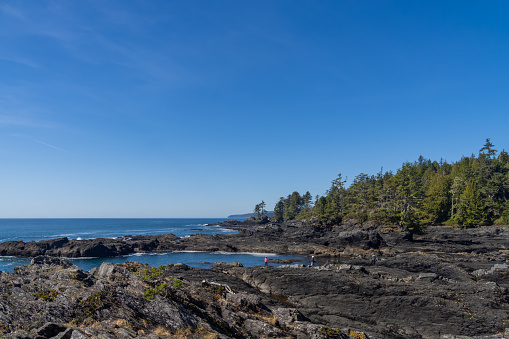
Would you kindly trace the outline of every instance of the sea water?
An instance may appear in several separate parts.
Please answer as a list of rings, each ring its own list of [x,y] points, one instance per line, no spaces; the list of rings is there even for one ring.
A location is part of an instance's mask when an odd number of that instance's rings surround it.
[[[72,239],[113,238],[121,236],[134,235],[152,235],[172,233],[180,237],[186,237],[194,233],[213,234],[231,234],[237,232],[220,226],[209,225],[226,220],[214,218],[187,219],[177,218],[167,219],[0,219],[0,242],[19,240],[26,241],[37,241],[65,237]],[[152,266],[181,263],[200,268],[209,268],[213,262],[239,262],[246,266],[252,266],[263,265],[264,257],[275,258],[285,260],[306,260],[304,256],[279,255],[268,253],[237,253],[215,252],[174,252],[158,253],[134,254],[123,256],[103,258],[87,258],[69,259],[72,263],[85,270],[100,266],[103,262],[120,263],[131,261],[148,264]],[[0,257],[0,271],[12,272],[15,267],[30,263],[31,258],[11,257]]]

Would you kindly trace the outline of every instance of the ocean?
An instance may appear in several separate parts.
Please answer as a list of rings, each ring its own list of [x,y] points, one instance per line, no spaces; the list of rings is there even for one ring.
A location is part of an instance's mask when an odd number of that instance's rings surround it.
[[[217,223],[228,219],[210,218],[166,218],[164,219],[0,219],[0,242],[16,240],[29,241],[37,241],[65,237],[72,239],[112,238],[130,235],[152,235],[172,233],[180,237],[186,237],[196,233],[211,234],[227,234],[236,233],[236,231],[218,226],[208,226],[208,224]],[[68,259],[74,264],[86,271],[99,266],[104,262],[121,263],[128,261],[133,261],[148,264],[152,266],[180,263],[199,268],[209,268],[213,262],[239,262],[246,266],[252,266],[263,265],[264,257],[283,259],[308,260],[302,256],[280,255],[269,253],[177,252],[169,252],[167,253],[159,253],[135,254],[124,256],[105,258],[90,258]],[[30,263],[31,258],[11,257],[0,257],[0,271],[12,272],[14,267]]]

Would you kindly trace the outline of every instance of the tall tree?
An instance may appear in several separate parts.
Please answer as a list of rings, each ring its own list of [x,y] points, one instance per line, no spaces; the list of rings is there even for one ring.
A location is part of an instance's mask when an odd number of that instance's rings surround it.
[[[490,138],[487,138],[485,143],[483,147],[480,149],[479,153],[480,157],[483,156],[490,160],[494,159],[496,156],[497,150],[493,149],[494,145],[490,142]]]
[[[440,223],[447,220],[449,216],[449,207],[451,199],[450,196],[450,186],[448,178],[440,171],[435,173],[431,179],[426,196],[422,202],[423,209],[426,215],[426,222],[432,224]]]
[[[423,195],[419,173],[421,165],[409,163],[407,161],[394,177],[396,184],[396,201],[400,218],[400,225],[406,227],[411,232],[419,232],[421,226],[418,218],[420,205]]]
[[[327,193],[324,220],[329,224],[337,224],[341,222],[343,217],[343,213],[345,190],[345,186],[346,180],[343,179],[341,173],[340,173],[337,178],[332,181],[331,186]]]
[[[277,221],[281,221],[284,220],[285,212],[285,199],[282,197],[281,196],[279,200],[276,204],[274,210],[274,217]]]
[[[261,211],[260,204],[256,204],[254,209],[254,213],[257,218],[260,218],[261,216]]]
[[[461,197],[463,193],[465,188],[465,184],[464,180],[457,176],[456,175],[450,189],[451,199],[451,219],[455,219],[459,217],[458,212],[459,210],[460,212],[460,197]]]
[[[289,200],[287,204],[285,204],[285,219],[288,220],[293,220],[299,213],[301,209],[302,203],[302,199],[299,193],[300,192],[295,191],[290,195],[288,196],[288,200]]]
[[[470,227],[477,226],[484,222],[486,215],[484,202],[478,189],[476,183],[473,179],[469,179],[466,185],[465,190],[461,197],[461,219],[462,225],[466,227]]]

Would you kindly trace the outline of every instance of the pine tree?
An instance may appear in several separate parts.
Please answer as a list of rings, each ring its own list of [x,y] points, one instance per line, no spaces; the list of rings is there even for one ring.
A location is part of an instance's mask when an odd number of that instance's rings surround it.
[[[493,149],[494,145],[490,142],[490,138],[487,138],[485,143],[483,147],[480,149],[479,153],[480,157],[483,156],[490,160],[494,159],[496,156],[497,150]]]
[[[299,213],[301,209],[302,203],[302,199],[300,195],[297,191],[295,191],[290,195],[288,197],[288,201],[285,205],[285,219],[288,220],[293,220]]]
[[[449,216],[449,211],[448,207],[451,200],[449,190],[450,192],[450,186],[448,178],[438,171],[431,179],[425,199],[422,201],[422,205],[427,217],[426,218],[426,223],[436,224],[447,220]]]
[[[254,213],[256,217],[256,218],[260,218],[260,210],[261,212],[260,204],[256,204],[254,209]]]
[[[464,192],[461,197],[461,221],[463,226],[468,227],[472,227],[477,226],[484,222],[486,215],[484,202],[478,189],[476,183],[472,178],[467,183]]]
[[[345,186],[346,180],[343,180],[342,176],[340,173],[337,178],[332,181],[331,188],[327,192],[325,200],[325,205],[323,219],[328,224],[339,224],[342,220],[343,216],[343,212],[345,191]]]
[[[281,221],[284,220],[285,212],[285,199],[282,197],[281,196],[279,200],[276,204],[274,208],[274,217],[277,221]]]
[[[465,187],[465,182],[459,177],[455,177],[450,189],[451,199],[451,219],[453,219],[458,218],[460,213],[457,212],[460,211],[460,198],[464,191]]]

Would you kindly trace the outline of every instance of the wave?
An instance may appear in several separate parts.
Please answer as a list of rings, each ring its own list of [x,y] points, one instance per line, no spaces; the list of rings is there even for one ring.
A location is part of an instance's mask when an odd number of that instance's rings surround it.
[[[278,254],[274,253],[266,253],[248,252],[230,252],[216,251],[218,252],[211,252],[223,255],[247,255],[257,257],[266,257],[264,256],[271,257],[278,256]]]
[[[134,253],[126,255],[128,257],[133,257],[150,256],[162,256],[169,255],[175,252],[148,252],[146,253]]]
[[[275,253],[267,253],[245,252],[234,252],[216,251],[210,252],[212,251],[207,251],[187,250],[183,250],[181,251],[176,251],[168,253],[168,254],[175,253],[200,253],[214,255],[247,255],[257,257],[266,257],[264,256],[270,257],[281,256]]]

